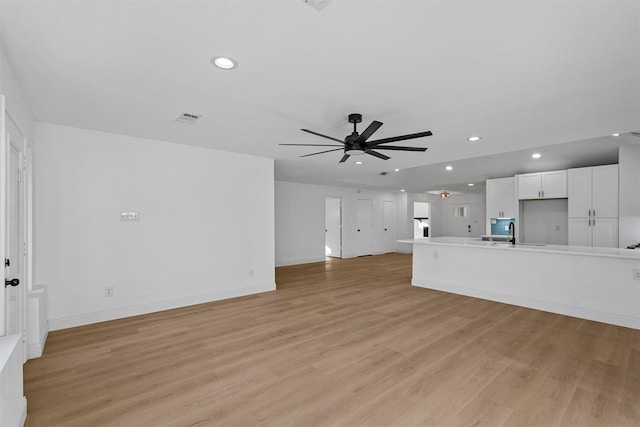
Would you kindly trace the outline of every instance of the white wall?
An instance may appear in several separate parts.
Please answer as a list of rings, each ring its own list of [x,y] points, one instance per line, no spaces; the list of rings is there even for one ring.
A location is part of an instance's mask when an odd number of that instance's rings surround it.
[[[622,146],[619,150],[619,244],[622,249],[629,245],[640,243],[640,146]]]
[[[355,257],[357,252],[356,207],[358,199],[371,199],[373,203],[374,254],[384,253],[383,226],[383,201],[395,201],[398,210],[398,193],[339,187],[314,185],[279,181],[275,182],[275,195],[276,265],[280,266],[323,261],[325,257],[324,247],[325,243],[325,197],[342,198],[343,218],[342,248],[343,258]]]
[[[274,289],[274,217],[273,160],[177,144],[42,123],[37,123],[38,141],[36,179],[39,183],[36,193],[37,258],[36,281],[48,284],[49,317],[51,330]],[[120,222],[120,211],[140,211],[140,222]],[[105,297],[105,287],[114,287],[114,297]]]

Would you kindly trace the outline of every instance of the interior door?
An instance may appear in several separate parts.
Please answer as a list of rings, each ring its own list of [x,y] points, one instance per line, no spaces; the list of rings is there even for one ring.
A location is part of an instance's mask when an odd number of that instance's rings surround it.
[[[5,224],[5,286],[3,291],[4,295],[4,324],[3,333],[7,335],[21,334],[24,348],[25,340],[25,305],[26,297],[24,281],[24,244],[25,240],[24,207],[24,160],[23,156],[24,138],[10,117],[5,112],[5,151],[6,155],[5,202],[6,209]]]
[[[341,199],[337,198],[325,198],[325,255],[328,256],[342,258],[341,238],[342,234],[341,230],[342,226],[341,209]]]
[[[384,251],[385,253],[392,252],[396,252],[396,216],[395,201],[384,201],[383,206]]]
[[[357,256],[373,255],[373,217],[372,200],[368,199],[358,199],[357,202]]]

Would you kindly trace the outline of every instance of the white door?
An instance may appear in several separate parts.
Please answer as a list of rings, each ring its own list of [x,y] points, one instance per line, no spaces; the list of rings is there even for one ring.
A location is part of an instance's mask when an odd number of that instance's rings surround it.
[[[454,204],[450,206],[450,213],[451,217],[450,224],[450,235],[457,237],[468,237],[472,235],[471,225],[470,204]]]
[[[26,299],[24,277],[24,222],[23,218],[24,188],[23,148],[24,144],[24,138],[9,116],[5,114],[5,138],[3,142],[5,155],[5,206],[6,210],[5,223],[5,246],[4,250],[5,258],[5,285],[11,283],[3,289],[3,323],[1,332],[6,335],[22,334],[23,348],[25,343],[25,303]]]
[[[342,231],[341,230],[342,225],[341,212],[341,199],[337,198],[325,198],[325,255],[328,256],[342,258],[341,239]]]
[[[395,202],[391,201],[384,201],[383,208],[383,215],[384,249],[384,253],[392,252],[396,252],[396,230],[395,226],[396,222],[396,215]]]
[[[373,255],[373,217],[372,200],[366,199],[357,199],[357,218],[356,222],[357,226],[357,256]]]

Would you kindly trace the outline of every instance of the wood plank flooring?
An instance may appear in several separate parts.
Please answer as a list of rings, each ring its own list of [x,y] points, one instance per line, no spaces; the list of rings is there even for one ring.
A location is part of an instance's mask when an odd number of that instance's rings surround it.
[[[277,291],[50,333],[43,358],[29,361],[25,367],[25,391],[28,401],[27,426],[295,426],[469,426],[640,426],[640,331],[410,286],[411,255],[389,254],[276,269]]]

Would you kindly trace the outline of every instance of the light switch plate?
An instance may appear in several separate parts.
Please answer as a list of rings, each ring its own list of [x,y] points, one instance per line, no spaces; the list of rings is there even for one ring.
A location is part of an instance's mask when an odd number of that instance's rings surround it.
[[[140,213],[137,211],[122,211],[124,212],[120,212],[120,221],[123,222],[138,222],[140,218]]]

